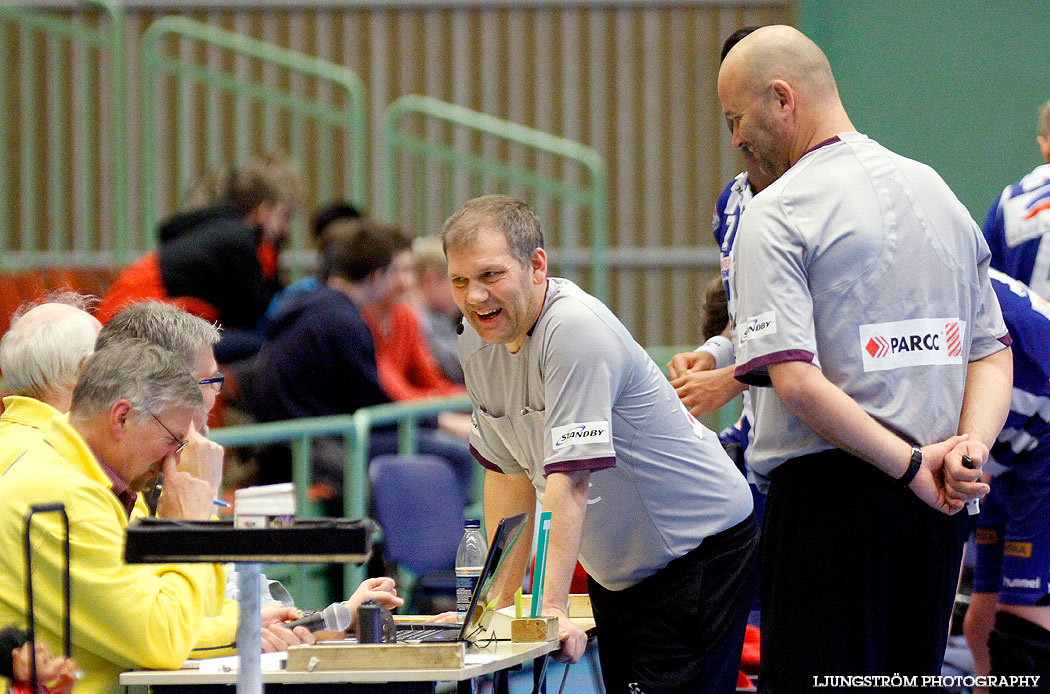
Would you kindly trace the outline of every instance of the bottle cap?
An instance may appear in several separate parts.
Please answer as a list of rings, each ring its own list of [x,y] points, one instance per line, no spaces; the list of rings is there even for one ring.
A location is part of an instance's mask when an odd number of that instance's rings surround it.
[[[464,523],[465,529],[480,529],[481,524],[480,519],[466,519]]]

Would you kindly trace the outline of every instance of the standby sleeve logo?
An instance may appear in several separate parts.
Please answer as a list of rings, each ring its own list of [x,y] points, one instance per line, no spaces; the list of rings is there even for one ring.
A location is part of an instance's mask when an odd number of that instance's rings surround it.
[[[866,372],[879,371],[911,366],[929,366],[959,364],[963,363],[963,340],[967,323],[954,318],[931,318],[862,325],[858,328],[863,365]]]
[[[552,446],[555,451],[578,444],[598,443],[611,441],[609,423],[604,421],[578,423],[551,428]]]
[[[738,327],[740,344],[769,335],[776,334],[777,330],[775,315],[775,311],[768,311],[750,318],[743,324]]]

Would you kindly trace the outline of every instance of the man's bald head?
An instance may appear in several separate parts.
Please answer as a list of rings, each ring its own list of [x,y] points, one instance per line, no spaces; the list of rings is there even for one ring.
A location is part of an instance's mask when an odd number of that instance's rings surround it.
[[[832,136],[854,129],[842,106],[828,60],[818,46],[796,29],[787,25],[760,27],[740,40],[726,55],[719,72],[718,93],[727,122],[733,134],[733,145],[742,151],[749,172],[758,171],[769,181],[775,180],[812,148]]]
[[[101,326],[97,320],[80,308],[69,303],[51,301],[33,307],[16,315],[9,330],[0,341],[0,368],[8,385],[15,394],[47,402],[61,411],[68,410],[70,397],[78,376],[82,360],[93,352],[96,337]]]
[[[765,92],[775,80],[785,81],[812,103],[821,103],[831,99],[838,101],[837,89],[828,59],[820,48],[811,40],[795,28],[784,25],[775,25],[758,28],[743,38],[727,54],[720,73],[732,72],[739,84],[755,93]]]

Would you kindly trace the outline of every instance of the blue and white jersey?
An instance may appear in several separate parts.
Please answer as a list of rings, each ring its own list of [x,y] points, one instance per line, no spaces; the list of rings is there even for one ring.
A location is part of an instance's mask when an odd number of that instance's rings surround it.
[[[732,316],[732,299],[729,276],[732,252],[736,239],[741,214],[753,196],[746,171],[738,174],[726,187],[717,200],[712,222],[712,234],[720,249],[720,270],[723,287],[726,293],[729,311]],[[737,441],[746,452],[753,415],[749,392],[745,391],[743,395],[742,416],[736,423],[728,427],[719,434],[719,439],[724,443]]]
[[[731,265],[730,259],[735,242],[741,214],[753,195],[746,172],[740,172],[726,187],[717,200],[712,222],[712,234],[720,249],[720,272],[729,307],[730,315],[732,315],[732,299],[729,277]]]
[[[1037,295],[1050,297],[1050,163],[1038,167],[1014,184],[1005,188],[996,203],[990,208],[984,227],[984,233],[992,254],[991,267],[1027,284]]]
[[[1003,317],[1012,338],[1014,380],[1010,411],[1003,429],[991,450],[991,456],[985,469],[994,476],[1020,460],[1040,446],[1050,446],[1050,302],[1034,293],[1024,284],[996,270],[989,270],[989,277],[1002,309]]]

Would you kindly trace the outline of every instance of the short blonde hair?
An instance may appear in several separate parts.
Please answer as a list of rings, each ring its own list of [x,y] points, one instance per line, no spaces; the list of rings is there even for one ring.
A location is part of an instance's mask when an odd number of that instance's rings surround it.
[[[444,250],[465,248],[473,242],[478,232],[488,225],[502,232],[512,253],[522,265],[528,266],[535,249],[543,247],[544,241],[539,219],[530,206],[522,201],[505,195],[491,194],[470,200],[444,222],[441,236]]]
[[[1040,110],[1038,134],[1046,138],[1050,139],[1050,100],[1047,100],[1042,106]]]
[[[447,271],[447,261],[445,257],[440,235],[416,237],[412,243],[413,256],[417,270],[421,274],[428,271],[444,275]]]

